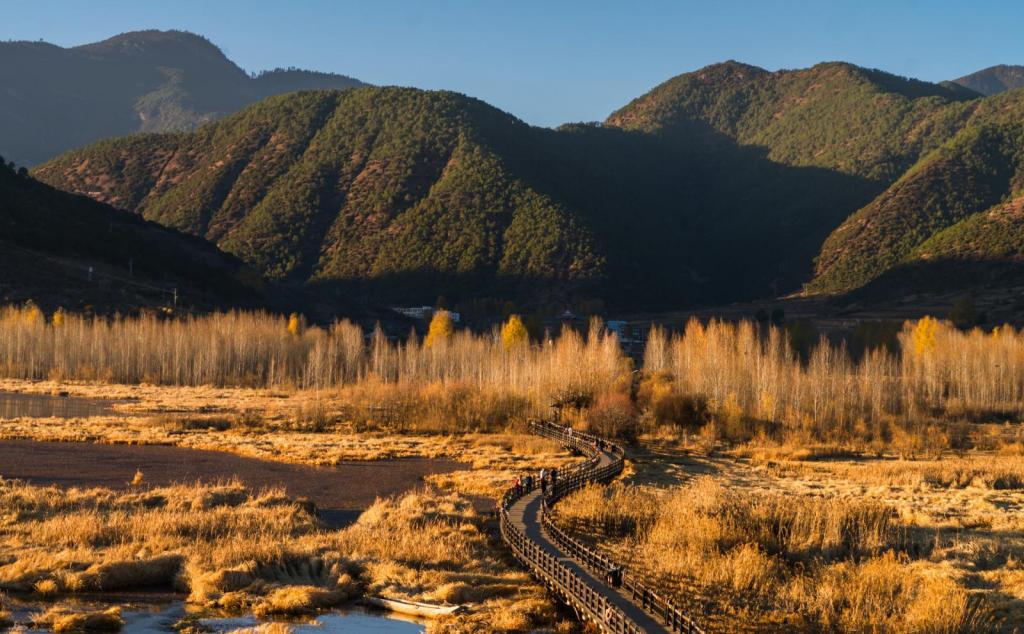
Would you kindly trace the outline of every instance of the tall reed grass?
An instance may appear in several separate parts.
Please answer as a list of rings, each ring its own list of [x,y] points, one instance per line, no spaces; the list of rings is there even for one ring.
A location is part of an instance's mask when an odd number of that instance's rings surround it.
[[[703,614],[712,631],[966,633],[1001,631],[990,605],[974,599],[953,577],[928,573],[908,553],[928,552],[928,537],[906,529],[895,508],[871,501],[836,500],[765,493],[737,494],[710,476],[702,476],[684,486],[659,492],[633,486],[587,487],[567,497],[557,508],[557,520],[611,550],[635,573],[673,594],[678,603]]]

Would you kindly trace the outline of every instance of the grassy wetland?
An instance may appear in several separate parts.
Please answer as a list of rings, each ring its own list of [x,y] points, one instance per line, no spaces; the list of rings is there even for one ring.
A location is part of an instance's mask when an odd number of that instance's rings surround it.
[[[231,313],[181,319],[152,316],[105,319],[13,306],[0,315],[0,391],[89,397],[111,401],[114,415],[83,418],[13,418],[0,421],[0,440],[82,441],[131,445],[170,445],[315,466],[404,457],[452,458],[466,468],[427,476],[418,488],[372,504],[348,527],[330,527],[305,503],[276,488],[254,489],[239,481],[149,484],[142,465],[138,477],[115,488],[53,486],[0,480],[0,589],[53,604],[37,621],[73,631],[85,618],[116,628],[114,614],[74,614],[62,605],[70,596],[146,589],[175,590],[196,607],[262,616],[310,614],[371,595],[468,604],[470,614],[432,621],[429,632],[572,631],[579,626],[506,553],[479,501],[493,498],[519,474],[577,460],[554,443],[525,434],[525,422],[560,400],[572,425],[631,442],[627,474],[611,487],[583,490],[557,506],[557,520],[626,563],[630,570],[671,590],[709,631],[1008,632],[1024,626],[1024,525],[1024,437],[1024,336],[1010,328],[964,332],[932,319],[906,323],[892,344],[855,356],[825,340],[798,355],[782,329],[740,324],[691,322],[682,333],[652,332],[642,365],[631,362],[598,323],[582,335],[569,330],[537,343],[514,321],[490,333],[472,334],[438,317],[426,337],[395,341],[342,321],[326,328],[261,313]]]

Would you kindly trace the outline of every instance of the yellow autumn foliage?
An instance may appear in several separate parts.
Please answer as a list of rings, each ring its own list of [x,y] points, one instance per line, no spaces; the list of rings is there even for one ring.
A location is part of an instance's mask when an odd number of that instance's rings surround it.
[[[424,342],[425,346],[429,348],[438,345],[445,343],[449,340],[454,332],[454,324],[450,313],[445,310],[438,310],[434,314],[430,323],[427,335]]]
[[[293,313],[289,316],[286,328],[287,328],[288,333],[294,337],[297,337],[301,335],[303,328],[302,320],[298,314]]]
[[[929,316],[925,316],[915,324],[912,334],[913,350],[916,355],[922,355],[932,352],[936,347],[936,336],[939,325],[938,320]]]
[[[529,334],[526,327],[519,315],[512,314],[504,325],[501,332],[502,342],[503,346],[506,351],[515,349],[521,347],[529,342]]]

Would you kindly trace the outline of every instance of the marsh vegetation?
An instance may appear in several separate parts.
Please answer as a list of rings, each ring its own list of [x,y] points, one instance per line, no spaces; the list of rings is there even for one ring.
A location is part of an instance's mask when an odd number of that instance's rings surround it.
[[[930,319],[907,323],[893,340],[855,355],[825,340],[798,350],[782,329],[745,323],[692,322],[680,334],[652,330],[642,367],[635,370],[615,339],[595,322],[586,334],[568,330],[537,342],[514,323],[477,335],[438,322],[425,339],[392,340],[344,321],[325,328],[262,313],[230,313],[177,320],[153,315],[108,319],[9,307],[0,318],[0,389],[29,393],[61,392],[110,400],[117,414],[65,419],[16,418],[0,421],[0,438],[176,445],[314,465],[410,456],[455,458],[472,468],[426,476],[423,489],[376,502],[349,528],[334,530],[281,491],[256,491],[239,482],[153,486],[145,480],[116,489],[58,489],[4,481],[0,509],[4,530],[0,586],[53,599],[88,591],[154,586],[181,591],[195,605],[254,614],[292,614],[325,609],[366,593],[472,604],[472,614],[432,623],[431,632],[573,629],[540,587],[515,568],[472,501],[495,496],[518,475],[575,459],[552,442],[524,435],[523,422],[559,403],[563,419],[577,427],[635,442],[626,478],[606,491],[589,488],[558,505],[559,520],[660,587],[668,587],[712,630],[952,632],[1013,631],[1024,615],[1019,509],[1024,507],[1020,417],[1024,412],[1024,335],[1006,326],[993,332],[967,331]]]

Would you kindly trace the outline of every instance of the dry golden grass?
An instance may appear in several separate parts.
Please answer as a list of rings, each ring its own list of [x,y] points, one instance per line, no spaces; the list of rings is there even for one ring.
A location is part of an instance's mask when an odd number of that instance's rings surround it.
[[[527,574],[514,569],[502,545],[490,537],[464,494],[496,497],[518,474],[577,460],[555,443],[520,433],[439,435],[437,422],[402,424],[402,435],[366,429],[351,417],[367,403],[422,392],[438,417],[471,417],[476,396],[458,385],[429,384],[416,389],[374,380],[336,390],[291,390],[40,382],[7,379],[0,383],[0,389],[114,399],[121,416],[83,419],[27,419],[0,421],[0,438],[167,444],[232,452],[247,456],[317,465],[395,457],[451,457],[469,464],[465,471],[428,477],[428,483],[451,493],[425,491],[376,503],[350,528],[330,532],[277,492],[251,492],[238,485],[147,488],[145,472],[127,492],[61,490],[9,484],[6,497],[10,549],[18,559],[0,569],[0,584],[27,591],[38,583],[51,584],[57,594],[146,586],[171,588],[188,593],[190,603],[235,612],[292,615],[332,607],[366,593],[434,601],[465,602],[474,606],[472,613],[431,623],[435,632],[522,631],[551,625],[557,620],[552,602]]]
[[[117,632],[123,627],[124,623],[119,607],[114,607],[102,610],[74,609],[58,606],[52,608],[33,618],[33,627],[44,627],[60,634],[71,632]]]
[[[950,455],[934,460],[877,459],[865,460],[852,459],[836,461],[823,465],[806,462],[801,457],[771,460],[755,459],[755,463],[767,465],[788,475],[795,476],[817,472],[827,472],[833,476],[868,485],[877,485],[911,487],[932,487],[942,489],[961,489],[970,488],[993,490],[1024,490],[1024,459],[1020,456],[982,453],[957,456]]]
[[[248,457],[320,466],[334,466],[343,462],[415,457],[453,459],[467,464],[468,469],[426,477],[435,486],[473,496],[496,497],[518,474],[552,466],[564,466],[574,459],[556,443],[518,432],[468,434],[402,433],[375,431],[356,432],[344,423],[316,434],[294,430],[293,413],[316,398],[314,392],[278,393],[258,390],[153,386],[135,387],[86,383],[69,384],[0,379],[0,390],[30,394],[65,390],[75,396],[104,399],[134,399],[116,402],[121,415],[71,419],[23,419],[0,420],[0,440],[85,441],[112,444],[154,444],[230,452]],[[320,396],[321,405],[332,417],[345,408],[345,402],[335,397]],[[232,422],[241,417],[254,421],[243,426]],[[177,412],[165,412],[173,403]]]
[[[713,631],[760,631],[1013,632],[1024,626],[1024,488],[1001,488],[1014,483],[1021,464],[1017,457],[977,451],[932,461],[911,461],[888,458],[840,458],[810,461],[790,460],[744,461],[681,450],[674,443],[645,441],[622,484],[582,490],[556,507],[562,522],[652,580],[678,589],[677,599],[698,615],[704,615]]]
[[[422,343],[414,337],[394,344],[378,329],[368,343],[361,328],[345,320],[326,327],[293,328],[285,318],[262,313],[236,312],[170,320],[150,316],[106,319],[67,314],[49,323],[36,306],[0,308],[0,376],[26,379],[91,380],[129,384],[202,385],[354,390],[348,399],[355,404],[355,422],[382,426],[439,425],[438,431],[472,431],[495,425],[502,426],[545,411],[552,396],[569,388],[592,396],[628,387],[629,365],[615,339],[595,323],[585,339],[570,329],[545,344],[504,345],[499,333],[477,335],[463,330]],[[376,402],[369,408],[357,406],[366,385]],[[378,390],[378,383],[400,389]]]
[[[491,539],[469,501],[455,494],[421,492],[375,503],[351,527],[330,531],[277,491],[251,492],[238,485],[168,487],[122,493],[101,489],[67,491],[6,481],[0,485],[0,548],[14,559],[0,567],[0,587],[26,593],[47,583],[50,597],[85,592],[162,588],[187,592],[191,604],[262,616],[307,614],[340,605],[366,594],[473,604],[471,615],[449,618],[433,626],[436,631],[470,631],[481,623],[519,622],[537,626],[549,625],[554,617],[553,605],[525,573],[512,569],[501,546]],[[95,615],[65,613],[63,609],[45,615],[49,627],[76,628]]]
[[[870,501],[834,500],[745,492],[741,497],[706,475],[679,489],[661,494],[638,489],[613,487],[608,491],[586,490],[567,499],[557,507],[561,520],[604,544],[642,575],[677,589],[677,598],[695,612],[708,615],[709,624],[717,631],[800,631],[973,632],[997,630],[992,608],[981,604],[957,581],[918,564],[907,554],[927,551],[929,544],[901,523],[895,509]]]
[[[269,623],[265,623],[249,628],[238,628],[230,631],[228,634],[293,634],[294,630],[287,623],[274,622]]]
[[[0,567],[0,585],[49,595],[154,585],[185,590],[194,604],[261,614],[299,614],[331,607],[363,593],[475,604],[474,613],[432,623],[431,632],[520,631],[559,626],[550,601],[489,537],[466,495],[497,495],[517,474],[573,460],[555,444],[516,433],[529,416],[545,413],[551,398],[578,397],[592,406],[568,415],[575,424],[607,434],[631,435],[639,418],[670,449],[640,454],[627,470],[626,485],[582,491],[557,507],[563,520],[660,583],[675,587],[680,601],[724,631],[969,632],[1024,626],[1024,473],[1021,459],[1024,436],[1012,426],[983,428],[962,421],[1024,415],[1024,336],[1012,331],[961,333],[929,319],[905,326],[901,354],[874,352],[855,362],[841,349],[822,344],[801,363],[777,329],[760,334],[749,324],[691,324],[681,337],[652,336],[636,404],[630,398],[630,365],[614,340],[596,329],[586,338],[570,333],[543,345],[506,345],[498,335],[446,334],[430,342],[389,343],[378,333],[368,343],[351,323],[320,330],[265,315],[240,313],[169,322],[151,318],[97,321],[68,315],[49,325],[34,311],[6,310],[0,321],[0,389],[116,399],[120,418],[0,421],[0,438],[171,444],[309,464],[408,456],[449,457],[468,462],[474,470],[428,477],[437,488],[379,502],[346,530],[328,531],[278,492],[253,493],[237,485],[148,489],[143,474],[128,492],[57,490],[4,484],[0,492],[0,542],[16,559]],[[702,457],[671,458],[672,445],[697,449]]]
[[[360,594],[359,585],[347,572],[338,578],[336,587],[326,588],[315,586],[288,586],[275,589],[254,606],[253,612],[256,616],[263,617],[273,615],[299,615],[337,606]]]
[[[4,628],[8,628],[14,625],[11,613],[6,607],[3,594],[0,594],[0,629]]]

